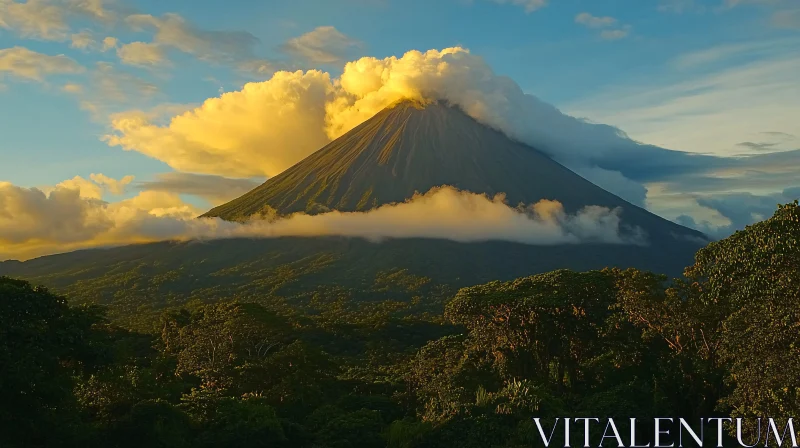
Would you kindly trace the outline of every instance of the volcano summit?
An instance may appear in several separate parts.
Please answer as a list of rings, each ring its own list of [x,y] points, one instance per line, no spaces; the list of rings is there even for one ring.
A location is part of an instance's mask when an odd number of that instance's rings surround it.
[[[535,203],[543,199],[561,202],[566,213],[574,213],[589,205],[622,210],[622,220],[625,227],[642,229],[649,239],[666,240],[702,238],[701,234],[661,218],[616,196],[584,179],[536,149],[512,140],[501,132],[483,125],[457,107],[441,101],[427,103],[405,100],[389,107],[285,171],[244,195],[209,211],[202,217],[217,217],[232,221],[242,221],[254,215],[277,213],[283,215],[301,212],[312,214],[333,210],[348,212],[369,210],[382,205],[406,201],[416,193],[424,193],[436,187],[447,185],[461,190],[493,196],[502,193],[510,205]]]

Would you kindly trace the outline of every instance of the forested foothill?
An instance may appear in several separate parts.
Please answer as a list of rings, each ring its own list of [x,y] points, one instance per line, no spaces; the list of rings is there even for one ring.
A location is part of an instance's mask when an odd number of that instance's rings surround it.
[[[344,289],[327,288],[293,304],[272,296],[188,303],[141,322],[133,306],[113,317],[74,287],[67,298],[23,280],[0,278],[0,447],[526,447],[542,445],[533,417],[552,423],[555,417],[648,418],[667,416],[696,422],[708,417],[783,418],[800,416],[800,206],[796,203],[779,206],[774,216],[700,250],[680,279],[638,270],[555,271],[504,282],[497,281],[452,291],[430,287],[425,279],[400,271],[387,273],[376,281],[388,290],[412,291],[411,299],[361,300]],[[560,446],[558,431],[551,446]]]

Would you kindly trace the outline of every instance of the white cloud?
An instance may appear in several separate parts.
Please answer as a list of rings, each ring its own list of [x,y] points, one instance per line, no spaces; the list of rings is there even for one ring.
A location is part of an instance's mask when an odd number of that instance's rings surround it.
[[[332,26],[321,26],[303,35],[289,40],[282,47],[283,51],[311,62],[316,63],[332,63],[342,60],[346,55],[350,48],[360,46],[360,42],[350,38],[342,33]]]
[[[747,226],[771,217],[777,209],[777,205],[791,202],[800,196],[800,188],[787,188],[780,192],[766,195],[756,195],[749,193],[725,193],[710,195],[696,195],[694,199],[696,204],[712,213],[712,219],[694,219],[696,214],[688,213],[682,214],[676,218],[676,222],[686,226],[700,231],[716,239],[724,238]],[[723,219],[713,219],[719,216]]]
[[[32,51],[26,48],[17,46],[12,48],[0,49],[0,75],[4,72],[15,76],[21,78],[29,79],[42,82],[47,75],[60,74],[75,74],[83,72],[84,68],[74,60],[64,55],[51,56]]]
[[[575,113],[625,128],[632,138],[664,147],[729,157],[757,153],[762,155],[730,160],[730,167],[714,169],[700,177],[688,177],[676,172],[674,180],[648,184],[647,206],[650,211],[718,237],[723,236],[741,227],[744,220],[738,219],[731,222],[726,216],[699,203],[704,198],[723,197],[727,194],[750,194],[773,198],[774,192],[790,186],[797,177],[797,154],[791,151],[799,148],[800,122],[800,93],[795,74],[800,72],[800,59],[794,50],[800,43],[798,38],[743,43],[715,47],[682,55],[668,64],[681,75],[663,79],[660,85],[656,77],[648,83],[607,88],[603,95],[585,99],[569,108]],[[751,207],[743,200],[738,205],[743,210]]]
[[[165,63],[165,53],[163,49],[159,44],[155,44],[142,42],[133,42],[128,44],[124,44],[117,48],[117,54],[122,63],[132,65],[151,66]]]
[[[182,202],[177,195],[163,192],[143,191],[136,197],[114,203],[105,203],[94,198],[81,197],[79,189],[57,188],[47,194],[40,190],[17,187],[8,183],[0,183],[0,242],[4,246],[5,255],[23,259],[45,254],[92,247],[119,245],[170,239],[224,238],[239,237],[268,238],[284,236],[309,236],[332,235],[364,238],[375,241],[391,238],[441,238],[464,242],[498,240],[540,245],[598,242],[613,244],[646,244],[645,236],[637,229],[623,229],[618,211],[594,206],[586,207],[574,215],[567,215],[559,202],[543,200],[524,209],[509,207],[500,195],[492,198],[447,187],[437,188],[402,203],[386,205],[368,212],[330,212],[312,216],[300,214],[277,220],[257,220],[242,224],[213,219],[194,219],[197,211]]]

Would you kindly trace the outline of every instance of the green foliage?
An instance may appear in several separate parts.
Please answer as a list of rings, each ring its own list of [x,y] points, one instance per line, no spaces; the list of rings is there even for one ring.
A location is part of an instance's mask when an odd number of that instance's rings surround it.
[[[800,414],[800,306],[800,207],[796,202],[780,206],[771,219],[754,224],[726,239],[712,244],[698,252],[695,265],[687,269],[686,277],[698,283],[698,297],[702,303],[722,311],[721,336],[718,341],[720,363],[727,368],[726,379],[734,390],[720,403],[723,408],[730,408],[732,415],[744,417],[771,416],[791,416]]]
[[[59,446],[66,445],[60,441],[77,428],[74,413],[78,406],[72,393],[73,376],[81,373],[85,361],[92,359],[91,327],[97,317],[96,310],[70,309],[63,298],[50,293],[44,288],[31,286],[27,282],[0,277],[0,441],[2,446]]]
[[[110,322],[99,307],[82,305],[98,297],[72,297],[72,308],[64,298],[24,281],[0,278],[0,445],[8,447],[328,447],[465,448],[538,446],[540,439],[532,418],[541,418],[546,426],[563,416],[615,416],[624,435],[626,417],[680,416],[692,420],[711,416],[791,417],[800,411],[800,206],[793,204],[780,207],[774,217],[701,250],[681,280],[639,270],[559,271],[462,288],[449,300],[450,290],[403,269],[381,271],[357,290],[322,285],[309,295],[288,299],[247,295],[211,301],[212,294],[185,307],[174,307],[169,295],[143,297],[144,303],[165,302],[158,320],[146,312],[147,326],[129,317],[127,330]],[[291,267],[264,269],[260,260],[226,271],[214,267],[212,278],[239,274],[268,289],[292,283],[298,272],[324,268],[327,258],[318,255]],[[114,285],[154,294],[162,287],[185,280],[187,270],[173,267],[142,288],[149,266],[113,270]],[[120,312],[130,313],[136,297],[119,292]],[[207,278],[191,280],[212,289]],[[384,300],[364,297],[365,290]]]

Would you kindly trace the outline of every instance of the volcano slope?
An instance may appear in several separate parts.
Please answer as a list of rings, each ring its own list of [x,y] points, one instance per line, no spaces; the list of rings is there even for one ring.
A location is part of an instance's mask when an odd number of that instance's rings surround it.
[[[564,268],[580,270],[633,267],[678,276],[702,244],[703,235],[656,216],[592,184],[535,149],[512,140],[472,119],[458,108],[441,103],[424,104],[403,102],[387,109],[254,190],[203,215],[237,222],[259,214],[321,213],[328,210],[365,211],[381,205],[402,201],[437,186],[448,185],[474,193],[505,194],[510,205],[535,203],[542,199],[559,200],[569,214],[589,205],[621,209],[622,226],[641,229],[646,235],[648,245],[594,243],[540,246],[498,241],[463,243],[446,240],[414,238],[389,240],[376,243],[357,238],[333,237],[293,237],[157,243],[81,251],[18,262],[0,262],[0,275],[22,278],[49,287],[80,302],[107,304],[114,319],[144,329],[161,310],[198,303],[229,299],[273,301],[299,307],[345,295],[355,301],[428,299],[437,303],[457,287],[513,278]]]
[[[702,238],[701,234],[666,220],[631,204],[584,179],[536,149],[512,140],[500,132],[481,124],[458,108],[441,102],[423,103],[406,100],[389,107],[305,159],[241,197],[213,209],[202,216],[237,221],[256,215],[275,212],[280,215],[302,212],[312,214],[330,210],[349,211],[365,211],[384,204],[400,202],[438,186],[447,185],[471,192],[492,195],[503,193],[510,205],[535,203],[542,199],[559,200],[567,213],[574,213],[584,206],[599,206],[622,209],[623,222],[630,227],[639,226],[651,239]]]

